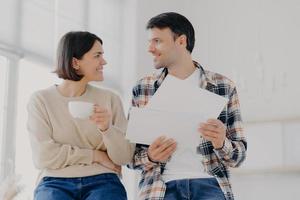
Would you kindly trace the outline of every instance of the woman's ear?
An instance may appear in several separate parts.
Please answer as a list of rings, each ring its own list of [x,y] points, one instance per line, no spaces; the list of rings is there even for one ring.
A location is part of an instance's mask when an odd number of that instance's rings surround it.
[[[80,69],[79,62],[79,60],[78,59],[73,57],[72,60],[72,66],[76,71]]]

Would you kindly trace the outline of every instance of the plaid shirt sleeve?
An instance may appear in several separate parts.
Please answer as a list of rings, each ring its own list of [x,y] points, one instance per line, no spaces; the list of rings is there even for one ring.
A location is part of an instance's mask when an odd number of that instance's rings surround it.
[[[148,155],[147,151],[148,147],[146,145],[136,144],[136,147],[132,163],[128,165],[127,166],[132,169],[137,169],[145,172],[150,170],[153,168],[158,166],[160,164],[150,161]]]
[[[227,166],[232,167],[238,167],[245,160],[246,156],[247,144],[244,136],[243,135],[242,119],[241,118],[240,107],[237,92],[235,87],[234,87],[231,92],[229,96],[229,100],[227,108],[227,114],[228,118],[227,121],[227,125],[226,138],[223,147],[220,149],[214,149],[215,152],[218,157],[222,162],[224,164]]]

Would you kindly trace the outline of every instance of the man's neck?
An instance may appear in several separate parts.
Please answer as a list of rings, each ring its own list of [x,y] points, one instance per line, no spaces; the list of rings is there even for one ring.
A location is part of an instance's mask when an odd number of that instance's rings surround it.
[[[168,73],[178,78],[183,80],[190,76],[195,70],[196,69],[194,64],[192,60],[193,59],[181,59],[181,60],[173,65],[168,67]]]

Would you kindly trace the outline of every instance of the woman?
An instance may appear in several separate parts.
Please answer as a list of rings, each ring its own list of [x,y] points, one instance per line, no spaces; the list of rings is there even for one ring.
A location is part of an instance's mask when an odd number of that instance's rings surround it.
[[[118,177],[121,171],[121,166],[130,162],[134,151],[134,145],[130,144],[124,137],[127,122],[123,110],[120,98],[109,90],[100,89],[87,84],[91,81],[103,81],[103,66],[107,63],[103,57],[103,41],[95,35],[88,32],[69,32],[60,39],[57,55],[57,68],[54,72],[64,81],[59,85],[55,85],[33,94],[28,104],[28,127],[35,166],[40,169],[39,183],[34,193],[34,200],[54,200],[83,199],[87,200],[98,199],[127,199],[125,190]],[[94,110],[89,119],[72,118],[67,106],[70,101],[80,101],[94,103]]]

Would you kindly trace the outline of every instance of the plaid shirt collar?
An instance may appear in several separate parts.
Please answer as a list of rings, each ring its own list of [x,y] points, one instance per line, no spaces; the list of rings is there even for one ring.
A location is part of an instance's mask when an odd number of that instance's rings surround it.
[[[193,62],[196,68],[198,68],[200,72],[199,76],[199,87],[203,89],[204,89],[210,86],[209,85],[217,87],[217,83],[214,79],[213,77],[209,77],[208,75],[203,68],[198,62],[194,61]],[[168,70],[167,68],[163,68],[162,72],[157,75],[157,82],[156,80],[155,85],[156,89],[160,86],[168,74]]]

